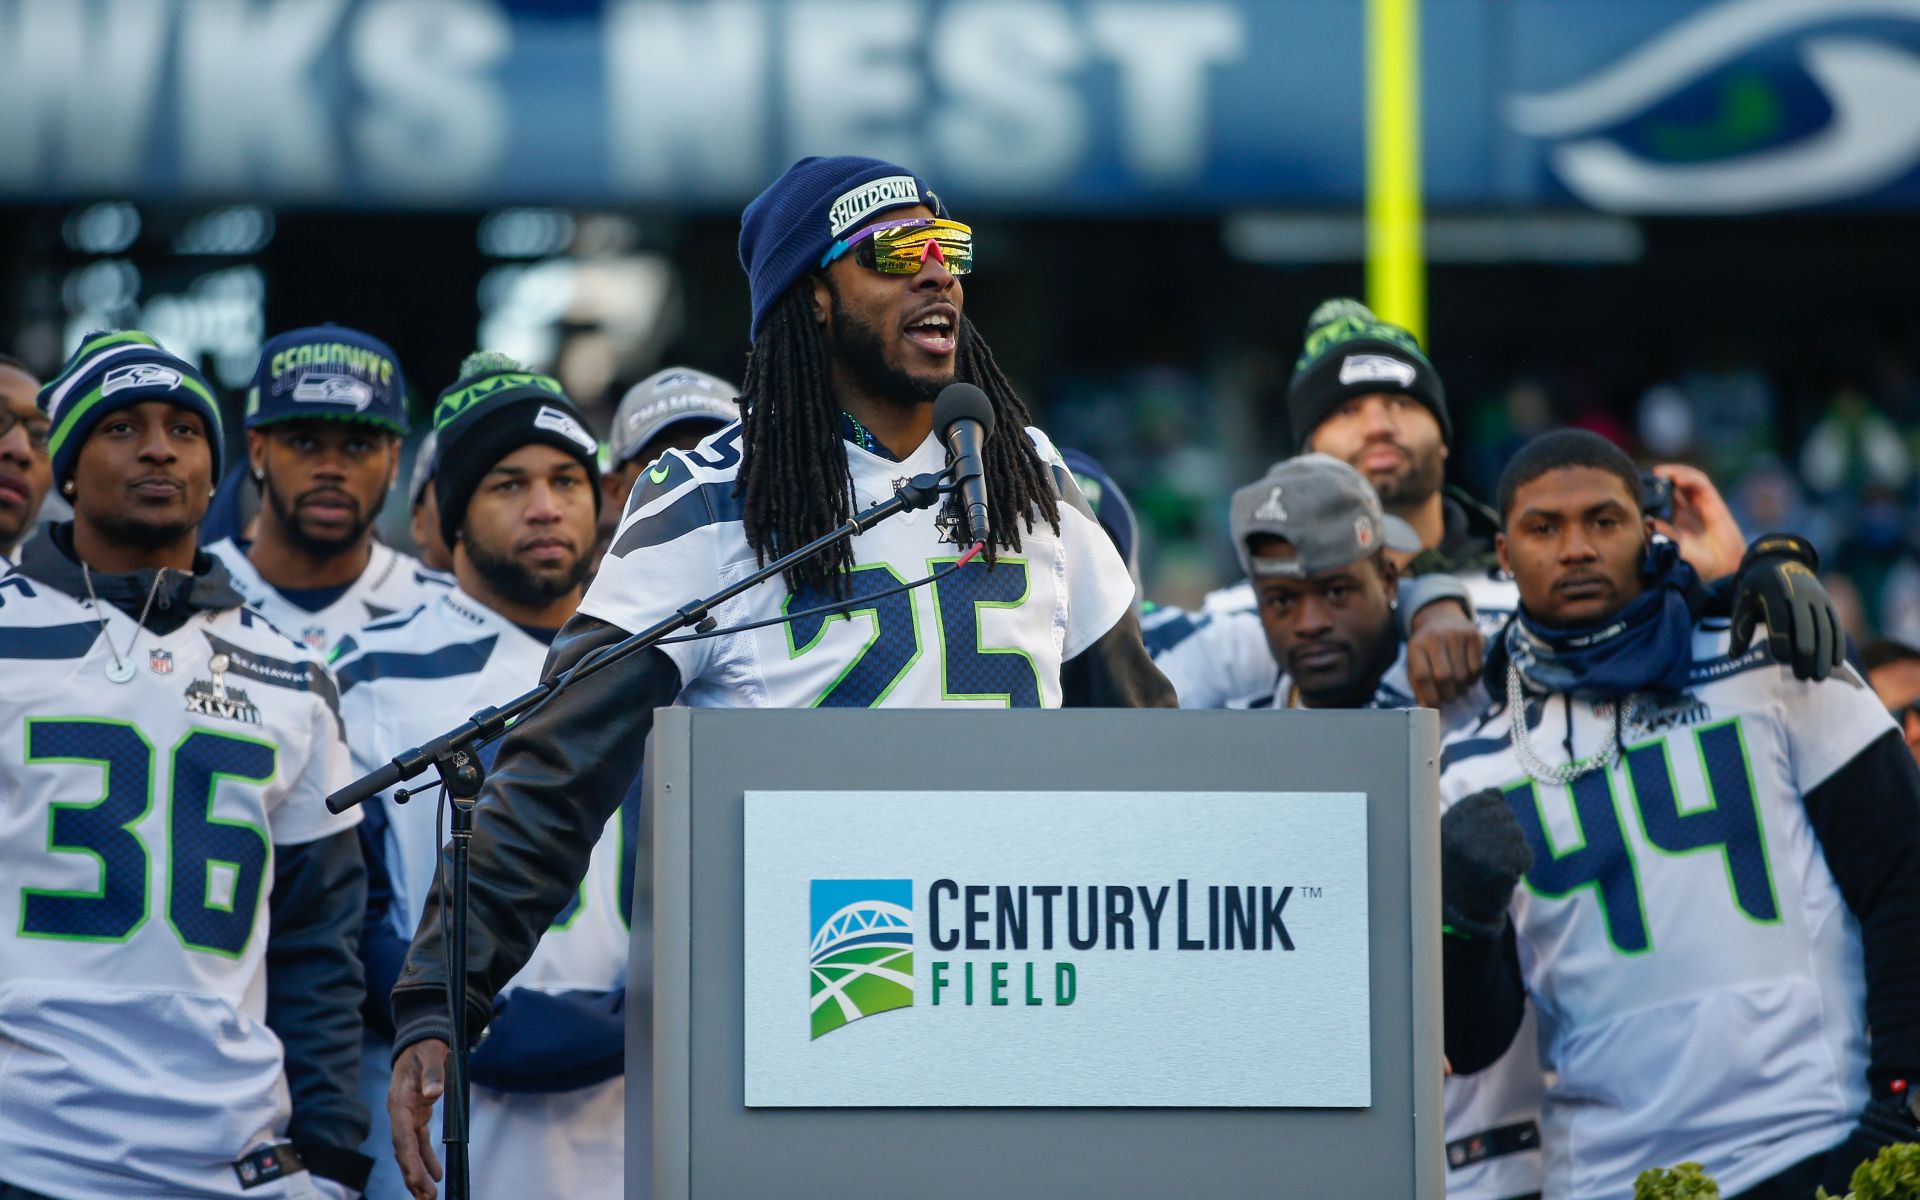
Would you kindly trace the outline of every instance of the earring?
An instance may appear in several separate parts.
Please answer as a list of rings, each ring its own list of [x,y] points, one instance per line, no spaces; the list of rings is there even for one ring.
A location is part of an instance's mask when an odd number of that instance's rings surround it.
[[[209,498],[211,499],[217,492],[217,484],[209,486]]]
[[[64,495],[70,497],[76,494],[76,486],[73,480],[69,479],[61,484],[61,490]]]
[[[256,467],[252,471],[252,475],[255,482],[264,482],[264,469]]]

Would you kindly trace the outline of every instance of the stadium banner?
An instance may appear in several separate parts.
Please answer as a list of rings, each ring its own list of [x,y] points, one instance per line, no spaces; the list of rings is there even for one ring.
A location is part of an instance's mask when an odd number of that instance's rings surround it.
[[[1349,0],[880,0],[159,0],[15,0],[0,6],[0,199],[44,201],[96,198],[397,208],[542,203],[732,212],[797,156],[866,152],[914,165],[960,212],[1214,212],[1244,206],[1356,206],[1364,177],[1363,5]],[[1907,208],[1920,201],[1920,0],[1447,0],[1422,6],[1423,185],[1434,208],[1591,207],[1620,212],[1726,214],[1828,206]]]
[[[1367,799],[1359,792],[746,791],[744,798],[745,1103],[750,1107],[951,1106],[1366,1107],[1371,1101]]]

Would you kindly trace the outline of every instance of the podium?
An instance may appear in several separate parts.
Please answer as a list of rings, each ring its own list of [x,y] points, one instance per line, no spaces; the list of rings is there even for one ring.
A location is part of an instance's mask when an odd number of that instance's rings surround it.
[[[628,1196],[657,1198],[1038,1197],[1381,1197],[1439,1200],[1443,1194],[1436,715],[1428,711],[1279,712],[888,710],[776,711],[660,709],[651,737],[647,833],[637,856],[629,1014]]]

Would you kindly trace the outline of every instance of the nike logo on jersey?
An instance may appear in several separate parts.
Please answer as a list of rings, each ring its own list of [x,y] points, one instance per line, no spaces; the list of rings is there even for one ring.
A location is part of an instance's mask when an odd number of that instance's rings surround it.
[[[648,470],[648,476],[650,481],[657,485],[665,482],[671,471],[670,464],[663,462],[659,465]]]

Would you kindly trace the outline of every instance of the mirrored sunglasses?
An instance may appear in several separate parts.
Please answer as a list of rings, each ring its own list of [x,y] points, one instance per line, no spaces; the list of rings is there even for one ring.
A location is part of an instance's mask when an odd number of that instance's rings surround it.
[[[917,275],[928,258],[937,258],[950,274],[959,275],[970,274],[973,254],[973,235],[970,226],[947,219],[916,217],[870,225],[849,238],[836,241],[821,261],[820,266],[824,268],[843,255],[851,253],[860,265],[884,274],[899,275]]]

